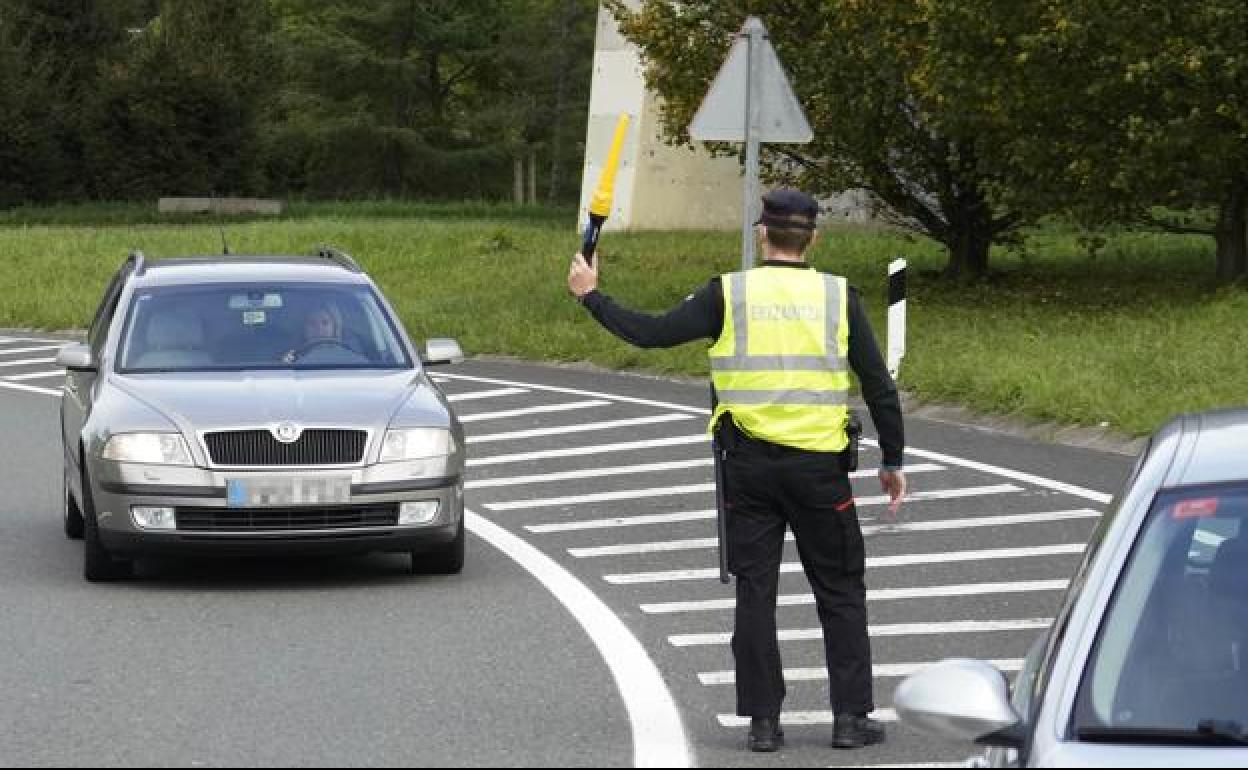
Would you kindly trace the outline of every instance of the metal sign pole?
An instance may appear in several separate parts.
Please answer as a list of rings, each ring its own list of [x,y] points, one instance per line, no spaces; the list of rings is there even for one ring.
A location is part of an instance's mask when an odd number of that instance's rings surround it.
[[[766,29],[758,18],[750,17],[743,30],[748,37],[748,45],[745,110],[745,133],[744,140],[746,153],[744,181],[742,270],[749,270],[755,265],[754,211],[759,199],[761,108],[760,80],[762,44]]]

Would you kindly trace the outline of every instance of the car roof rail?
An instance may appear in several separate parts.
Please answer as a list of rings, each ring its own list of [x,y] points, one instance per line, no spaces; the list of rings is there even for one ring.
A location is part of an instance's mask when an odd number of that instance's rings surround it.
[[[131,267],[131,273],[134,275],[143,275],[147,266],[147,259],[141,250],[136,249],[132,249],[127,259],[126,265]]]
[[[327,245],[322,245],[317,247],[316,256],[322,258],[331,260],[353,272],[360,273],[363,271],[358,263],[347,253],[335,247]]]

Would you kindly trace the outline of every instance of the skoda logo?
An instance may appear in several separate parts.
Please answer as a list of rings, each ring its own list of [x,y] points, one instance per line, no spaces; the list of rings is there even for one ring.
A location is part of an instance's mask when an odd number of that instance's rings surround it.
[[[301,428],[292,422],[282,422],[271,430],[277,440],[287,444],[295,442],[300,436],[302,431]]]

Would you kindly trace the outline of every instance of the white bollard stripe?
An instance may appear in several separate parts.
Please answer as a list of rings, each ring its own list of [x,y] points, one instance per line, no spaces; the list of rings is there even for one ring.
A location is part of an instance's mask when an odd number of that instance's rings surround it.
[[[926,662],[885,664],[872,665],[872,674],[873,678],[898,678],[908,676],[938,661]],[[829,678],[826,667],[812,667],[810,668],[787,668],[782,672],[786,682],[825,681]],[[727,685],[735,684],[735,672],[728,670],[723,671],[703,672],[698,674],[699,681],[705,686]],[[1008,673],[1021,670],[1023,659],[1013,658],[1011,659],[996,659],[984,661],[1000,670]]]
[[[603,430],[608,430],[692,419],[691,415],[672,413],[636,418],[615,420],[550,427],[478,436],[468,436],[466,440],[468,444],[478,444],[507,441]]]
[[[976,517],[925,522],[910,522],[891,525],[869,525],[861,528],[864,536],[885,532],[893,533],[953,530],[1052,522],[1078,519],[1097,518],[1102,514],[1090,509],[1081,509],[1072,511]],[[718,541],[715,537],[568,549],[569,553],[577,558],[704,549],[718,547]],[[785,541],[795,541],[792,532],[786,532]]]
[[[1069,582],[1064,579],[1049,580],[978,583],[867,590],[867,602],[873,602],[930,598],[950,598],[999,594],[1027,593],[1065,590]],[[646,614],[669,614],[691,612],[730,610],[735,608],[735,598],[641,604],[640,609]],[[784,594],[777,597],[777,606],[797,606],[812,605],[816,602],[812,593]]]
[[[1046,629],[1053,620],[1049,618],[1028,618],[1013,620],[987,621],[960,621],[879,625],[868,626],[869,635],[875,637],[886,637],[967,633],[1011,632]],[[677,647],[725,645],[731,642],[731,632],[714,632],[710,633],[674,635],[668,638],[670,644]],[[822,640],[822,630],[818,628],[784,629],[778,632],[779,641]]]
[[[623,442],[602,445],[546,450],[481,457],[470,457],[466,463],[468,467],[473,467],[509,463],[572,457],[615,452],[623,452],[695,444],[705,444],[709,446],[709,437],[703,434],[690,436],[669,437],[643,441]]]
[[[871,557],[866,560],[866,568],[873,568],[994,560],[1060,555],[1080,555],[1086,547],[1082,542],[1042,546],[994,549]],[[719,578],[719,570],[715,568],[658,572],[614,574],[604,576],[604,580],[614,585],[624,585],[714,579]],[[803,571],[801,562],[785,562],[780,565],[780,573],[795,573]]]
[[[501,397],[513,395],[522,395],[532,392],[525,389],[512,387],[473,392],[453,394],[447,396],[448,401],[456,403],[467,401]],[[444,378],[435,378],[435,381],[442,382],[446,382]]]
[[[464,485],[468,489],[480,489],[594,478],[667,471],[712,466],[714,461],[711,457],[688,460],[613,467],[597,468],[520,476],[477,480],[470,480]]]
[[[478,422],[487,420],[504,419],[530,415],[560,412],[599,407],[610,405],[610,402],[599,400],[585,401],[543,405],[486,413],[481,413],[459,416],[460,422],[465,423]]]
[[[907,262],[903,259],[896,259],[889,265],[887,335],[887,369],[895,380],[905,352],[906,330],[906,272]]]

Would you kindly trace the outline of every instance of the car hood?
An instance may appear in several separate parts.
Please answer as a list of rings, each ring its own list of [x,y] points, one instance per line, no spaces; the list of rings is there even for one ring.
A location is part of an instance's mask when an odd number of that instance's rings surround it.
[[[323,371],[278,370],[254,372],[206,372],[110,375],[110,382],[120,390],[170,419],[183,431],[192,435],[204,431],[265,427],[288,421],[303,427],[326,427],[384,429],[393,420],[406,426],[449,426],[451,421],[444,399],[420,372],[405,370],[397,372],[327,370]]]

